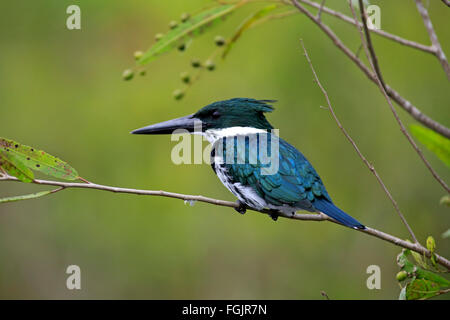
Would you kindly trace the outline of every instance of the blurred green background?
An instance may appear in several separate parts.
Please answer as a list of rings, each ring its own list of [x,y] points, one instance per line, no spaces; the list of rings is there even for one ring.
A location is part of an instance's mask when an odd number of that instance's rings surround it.
[[[194,11],[212,2],[204,0],[72,1],[20,1],[2,3],[3,17],[0,21],[0,135],[40,148],[69,162],[86,179],[107,185],[163,190],[235,200],[206,165],[174,165],[169,158],[174,144],[168,136],[131,136],[128,131],[142,126],[191,113],[210,102],[235,97],[277,99],[276,110],[268,118],[280,131],[280,135],[301,150],[317,168],[336,204],[367,225],[406,239],[408,234],[385,194],[336,126],[328,111],[320,108],[325,102],[302,52],[298,39],[303,38],[318,73],[342,122],[385,181],[421,241],[431,234],[437,239],[438,252],[450,256],[450,243],[439,236],[449,227],[449,209],[439,205],[439,199],[445,194],[402,135],[382,95],[312,22],[301,14],[269,22],[245,33],[224,62],[217,61],[217,70],[204,75],[180,102],[172,98],[173,90],[180,87],[179,72],[190,71],[191,58],[206,59],[215,48],[213,40],[216,35],[230,36],[244,18],[266,4],[258,3],[241,8],[223,23],[195,40],[185,53],[173,51],[150,64],[146,76],[123,82],[121,72],[134,64],[133,52],[151,46],[155,33],[167,31],[169,21],[178,19],[181,13]],[[400,290],[394,275],[399,271],[394,259],[400,249],[386,242],[328,223],[301,222],[281,219],[275,223],[266,216],[252,212],[242,216],[230,209],[199,203],[192,207],[174,199],[115,194],[86,190],[69,190],[40,199],[0,205],[0,298],[22,298],[229,299],[321,299],[320,290],[326,291],[331,299],[396,299]],[[373,35],[385,80],[431,117],[450,126],[448,80],[435,57]],[[413,2],[405,1],[370,1],[381,6],[381,27],[385,30],[428,45],[428,36]],[[429,11],[444,50],[450,55],[449,10],[438,0],[429,1]],[[359,48],[360,38],[357,29],[323,13],[322,17],[355,52]],[[82,275],[82,290],[67,291],[65,269],[72,264],[80,265]],[[80,5],[82,13],[82,30],[66,30],[66,7],[72,4]],[[1,197],[47,189],[38,186],[3,182],[0,186]],[[368,290],[366,268],[373,264],[381,267],[381,290]],[[449,182],[450,172],[432,153],[422,148],[435,169]],[[346,2],[329,1],[328,5],[351,15]],[[399,112],[406,125],[415,122],[399,108]]]

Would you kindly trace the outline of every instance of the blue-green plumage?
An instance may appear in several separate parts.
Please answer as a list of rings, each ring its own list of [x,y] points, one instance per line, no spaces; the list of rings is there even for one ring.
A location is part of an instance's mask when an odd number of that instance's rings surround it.
[[[294,213],[299,210],[304,210],[312,212],[322,212],[342,223],[353,228],[363,228],[362,224],[346,214],[335,206],[327,192],[320,177],[306,158],[294,147],[282,139],[276,137],[270,133],[246,134],[245,143],[239,144],[238,139],[231,137],[224,137],[218,140],[215,144],[222,143],[223,157],[215,150],[212,156],[212,166],[215,172],[227,188],[244,204],[249,207],[259,209],[268,208],[287,213]],[[260,169],[269,167],[272,163],[263,165],[259,160],[256,164],[250,164],[251,153],[255,153],[254,157],[259,157],[262,148],[267,148],[267,153],[270,157],[270,143],[261,143],[261,141],[272,141],[277,140],[279,146],[278,161],[279,169],[273,174],[262,174]],[[235,150],[233,162],[227,161],[226,156],[227,145]],[[249,146],[249,141],[253,138],[258,141],[259,149],[254,149]],[[226,143],[228,139],[233,139],[232,143]]]
[[[274,134],[271,126],[263,114],[272,111],[271,100],[258,100],[246,98],[236,98],[228,100],[216,102],[201,109],[193,115],[149,126],[132,132],[140,134],[151,134],[168,133],[178,128],[194,131],[194,121],[201,121],[202,129],[200,133],[204,134],[213,145],[211,157],[213,170],[225,186],[238,198],[241,205],[256,209],[270,208],[275,212],[294,213],[298,210],[304,210],[312,212],[321,212],[349,227],[359,229],[365,228],[362,224],[335,206],[330,198],[320,177],[306,158],[294,147]]]

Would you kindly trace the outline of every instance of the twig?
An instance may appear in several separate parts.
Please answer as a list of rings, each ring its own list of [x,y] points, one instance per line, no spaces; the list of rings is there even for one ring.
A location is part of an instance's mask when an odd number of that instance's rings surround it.
[[[358,48],[355,54],[357,58],[358,57],[359,59],[359,54],[360,54],[362,47],[362,43]]]
[[[442,0],[443,3],[449,7],[450,7],[450,1],[448,0]]]
[[[442,66],[447,76],[448,80],[450,80],[450,68],[444,52],[439,42],[427,10],[424,6],[421,0],[416,0],[416,5],[418,10],[421,15],[426,29],[428,33],[433,47],[435,51],[435,54]]]
[[[358,155],[369,169],[374,175],[382,188],[392,203],[393,205],[414,241],[416,243],[418,243],[417,238],[404,217],[397,203],[384,183],[378,173],[373,166],[362,153],[352,138],[347,132],[336,115],[332,106],[328,95],[326,91],[320,82],[306,49],[304,45],[303,40],[300,40],[304,51],[304,54],[308,62],[314,76],[315,80],[326,99],[328,106],[329,110],[337,124],[340,129],[356,151]]]
[[[36,179],[31,182],[40,185],[48,185],[57,186],[61,188],[70,188],[93,189],[107,191],[117,193],[126,193],[151,196],[159,196],[180,199],[186,201],[197,201],[225,207],[238,208],[239,206],[234,202],[225,201],[206,197],[199,195],[187,195],[178,193],[168,192],[160,190],[146,190],[126,188],[115,187],[102,185],[90,182],[88,183],[64,182],[48,180],[42,180]],[[327,220],[338,223],[324,214],[296,214],[293,216],[289,214],[285,214],[280,212],[279,215],[286,218],[292,218],[298,220],[321,221]],[[5,174],[0,174],[0,181],[12,181],[21,182],[18,178]],[[269,210],[258,210],[248,209],[251,210],[267,214],[273,214],[273,211]],[[56,188],[55,192],[60,190]]]
[[[324,5],[326,0],[322,0],[321,4],[320,5],[319,9],[317,13],[317,17],[320,21],[321,19],[321,14],[323,10]]]
[[[333,42],[350,60],[354,62],[369,79],[376,84],[377,83],[376,76],[348,47],[343,44],[343,43],[329,27],[313,15],[303,6],[296,0],[292,0],[292,2],[297,9],[303,13],[319,27]],[[422,124],[448,138],[450,138],[450,129],[432,119],[423,113],[409,101],[404,98],[387,84],[386,85],[386,90],[389,96],[401,107],[406,111],[415,119]]]
[[[219,206],[234,208],[238,208],[239,205],[235,202],[220,200],[199,195],[189,195],[158,190],[145,190],[126,188],[113,187],[92,183],[73,183],[56,181],[42,180],[33,180],[32,183],[40,185],[49,185],[61,187],[65,189],[77,188],[82,189],[93,189],[117,193],[121,193],[152,196],[159,196],[180,199],[186,201],[195,201],[207,203]],[[357,229],[357,231],[370,235],[391,243],[397,246],[412,250],[431,258],[431,253],[423,247],[416,244],[396,237],[378,230],[366,226],[366,229]],[[329,221],[338,224],[337,222],[324,214],[291,214],[279,212],[279,217],[296,220],[309,221]],[[450,261],[435,253],[436,262],[450,270]],[[11,181],[20,182],[18,178],[7,175],[0,175],[0,181]],[[273,214],[273,211],[265,210],[260,211],[249,208],[250,210],[266,214]]]
[[[60,187],[55,189],[50,192],[50,194],[53,194],[60,191],[64,190],[66,188],[63,186]]]
[[[364,36],[360,27],[358,26],[361,38],[361,41],[366,53],[367,58],[375,75],[377,85],[387,101],[390,108],[399,126],[402,133],[404,134],[408,141],[424,163],[433,176],[442,186],[448,193],[450,190],[448,186],[432,167],[431,165],[425,157],[422,152],[405,127],[393,105],[386,91],[386,85],[383,79],[376,54],[371,39],[370,33],[367,24],[367,17],[361,0],[359,0],[361,18],[363,22],[363,27],[366,40],[364,40]],[[350,8],[355,20],[358,21],[351,2],[349,2]],[[402,216],[402,221],[403,219],[405,224],[406,222]]]
[[[81,177],[78,177],[78,179],[84,182],[89,184],[90,182],[87,180]]]
[[[400,44],[414,48],[435,55],[435,51],[433,47],[424,45],[410,40],[405,39],[396,35],[389,33],[380,29],[371,29],[370,31],[374,33],[396,42]],[[333,10],[325,6],[322,6],[322,11],[335,17],[345,22],[355,25],[355,21],[350,17],[338,11]],[[307,5],[320,9],[321,4],[307,0],[298,0]],[[359,21],[358,24],[362,24]]]
[[[286,11],[270,15],[266,17],[259,20],[252,24],[251,28],[257,27],[258,26],[268,21],[276,19],[280,19],[293,15],[298,14],[298,10],[297,9],[293,9],[293,10]]]

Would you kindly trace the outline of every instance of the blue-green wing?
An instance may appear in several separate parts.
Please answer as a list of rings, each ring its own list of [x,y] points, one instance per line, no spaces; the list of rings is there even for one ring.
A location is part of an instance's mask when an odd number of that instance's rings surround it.
[[[269,146],[266,146],[263,141],[258,140],[258,148],[253,147],[246,142],[246,148],[235,148],[235,164],[225,164],[228,172],[234,183],[238,182],[245,186],[250,186],[263,198],[269,203],[276,206],[287,205],[293,206],[310,207],[312,202],[317,199],[324,199],[331,200],[319,176],[307,159],[295,148],[282,139],[275,137],[278,142],[279,148],[278,153],[275,149],[274,157],[278,154],[278,170],[273,171],[268,174],[263,174],[275,163],[261,160],[267,160],[263,155],[262,149],[266,147],[269,159],[271,155],[270,149],[271,139],[267,139]],[[248,160],[257,158],[257,163]]]

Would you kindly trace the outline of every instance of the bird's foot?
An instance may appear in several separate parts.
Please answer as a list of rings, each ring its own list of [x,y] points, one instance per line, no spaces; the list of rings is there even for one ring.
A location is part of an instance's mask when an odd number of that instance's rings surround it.
[[[238,206],[239,207],[235,207],[234,209],[241,214],[245,214],[247,209],[247,206],[242,202],[238,200],[237,202]]]
[[[273,221],[277,221],[277,220],[279,216],[279,212],[276,210],[272,210],[269,214],[269,215]]]

